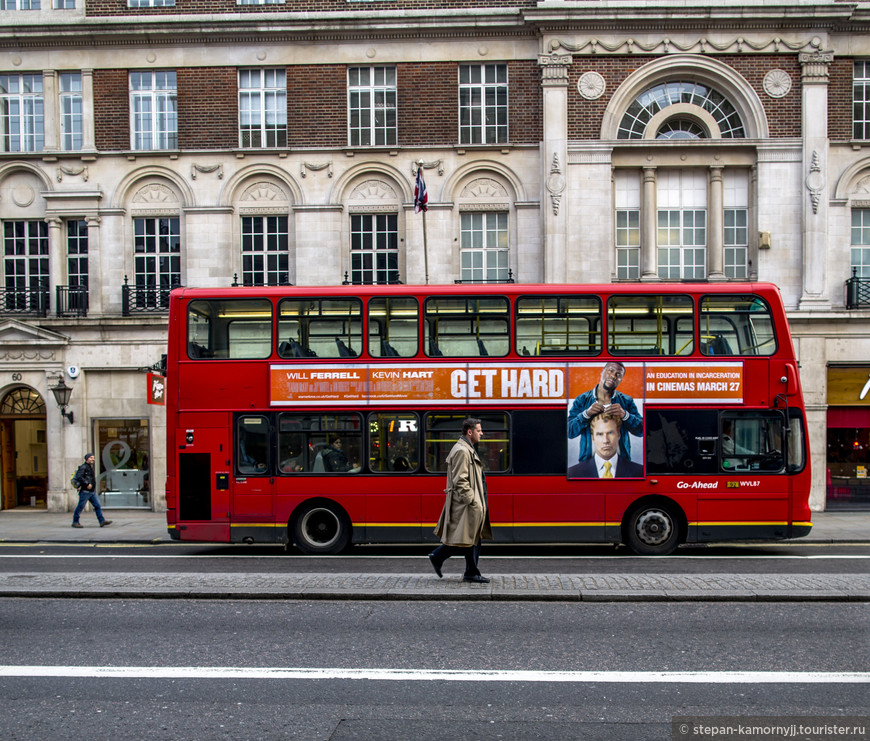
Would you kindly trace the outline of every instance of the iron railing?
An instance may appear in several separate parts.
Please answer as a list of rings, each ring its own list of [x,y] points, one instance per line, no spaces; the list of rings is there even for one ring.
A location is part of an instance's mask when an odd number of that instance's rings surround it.
[[[129,316],[133,314],[152,313],[162,313],[168,311],[169,294],[174,289],[180,287],[180,284],[174,284],[168,287],[144,286],[132,286],[128,284],[128,278],[125,274],[122,290],[122,316]]]
[[[454,280],[454,284],[510,284],[515,283],[512,274],[512,270],[509,269],[507,278],[483,279],[474,279],[464,280],[458,279]]]
[[[0,290],[0,315],[22,315],[44,317],[48,314],[50,299],[49,289],[41,285],[37,287],[24,289],[10,289]]]
[[[846,294],[846,305],[847,309],[855,309],[865,307],[870,307],[870,278],[861,278],[857,276],[857,268],[852,268],[852,277],[845,282]]]
[[[57,317],[83,317],[87,316],[89,305],[88,286],[76,285],[64,286],[58,285],[56,288],[56,313]]]

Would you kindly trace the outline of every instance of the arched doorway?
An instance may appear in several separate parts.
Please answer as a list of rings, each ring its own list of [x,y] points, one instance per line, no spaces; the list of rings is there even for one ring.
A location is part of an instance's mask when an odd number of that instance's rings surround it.
[[[10,390],[0,401],[0,480],[0,495],[3,509],[18,507],[47,508],[48,473],[46,426],[46,410],[44,401],[40,394],[31,388],[22,386]]]

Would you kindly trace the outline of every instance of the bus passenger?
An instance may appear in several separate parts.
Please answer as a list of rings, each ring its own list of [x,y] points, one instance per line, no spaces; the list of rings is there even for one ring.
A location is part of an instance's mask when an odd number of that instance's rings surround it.
[[[343,445],[341,438],[335,437],[329,447],[323,451],[322,456],[325,470],[329,472],[357,472],[361,469],[358,464],[352,464],[348,459],[342,449]]]
[[[594,417],[590,424],[594,453],[592,457],[581,461],[568,469],[568,478],[643,478],[643,467],[621,454],[619,450],[619,443],[621,436],[622,419],[608,413],[603,413]]]
[[[427,555],[438,577],[442,577],[441,567],[446,559],[453,555],[463,554],[465,558],[464,582],[489,583],[489,579],[482,576],[478,568],[481,539],[492,540],[492,533],[489,518],[485,479],[482,462],[477,452],[476,447],[483,435],[480,419],[468,418],[462,424],[462,435],[447,456],[447,481],[445,502],[435,532],[442,544]]]
[[[625,375],[625,367],[620,361],[608,361],[602,371],[599,383],[592,389],[579,395],[574,401],[568,415],[568,437],[572,439],[579,436],[579,462],[591,458],[593,454],[593,448],[590,431],[590,422],[596,416],[605,412],[620,419],[622,431],[619,442],[619,452],[627,461],[631,458],[629,433],[641,436],[643,428],[643,419],[632,397],[616,390]]]

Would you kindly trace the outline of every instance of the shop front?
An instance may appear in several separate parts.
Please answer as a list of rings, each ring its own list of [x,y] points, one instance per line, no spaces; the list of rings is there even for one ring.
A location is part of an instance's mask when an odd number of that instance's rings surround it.
[[[870,405],[870,364],[866,365],[829,366],[827,380],[827,409],[826,495],[826,510],[870,510]]]

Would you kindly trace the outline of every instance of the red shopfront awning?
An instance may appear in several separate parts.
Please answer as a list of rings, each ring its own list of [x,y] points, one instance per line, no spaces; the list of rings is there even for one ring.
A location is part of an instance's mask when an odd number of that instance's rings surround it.
[[[870,428],[870,407],[829,407],[827,411],[827,429],[855,428]]]

